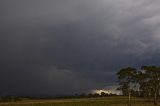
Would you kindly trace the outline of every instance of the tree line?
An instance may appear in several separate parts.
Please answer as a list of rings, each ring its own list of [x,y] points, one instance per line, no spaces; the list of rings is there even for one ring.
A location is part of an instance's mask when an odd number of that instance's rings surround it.
[[[115,94],[112,94],[112,93],[107,94],[109,93],[101,92],[101,94],[95,93],[93,94],[93,93],[89,93],[88,95],[87,93],[82,93],[82,94],[75,94],[70,96],[49,97],[45,98],[45,99],[49,99],[50,98],[50,99],[70,99],[70,98],[73,99],[73,98],[76,98],[76,99],[80,98],[81,99],[81,98],[98,98],[98,97],[112,97],[112,96],[119,96]],[[43,99],[44,99],[44,98]]]
[[[131,106],[131,96],[135,96],[144,97],[149,99],[153,101],[154,105],[157,105],[157,100],[160,94],[160,67],[154,66],[142,66],[142,67],[138,69],[131,67],[129,67],[121,69],[117,72],[118,81],[120,86],[119,86],[118,90],[121,90],[123,95],[128,96],[128,106]]]

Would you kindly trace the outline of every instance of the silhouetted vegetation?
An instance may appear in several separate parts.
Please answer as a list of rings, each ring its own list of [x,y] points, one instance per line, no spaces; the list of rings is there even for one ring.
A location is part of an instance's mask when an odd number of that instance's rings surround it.
[[[131,96],[137,96],[147,98],[152,98],[154,105],[157,105],[157,98],[159,97],[160,85],[160,67],[152,66],[143,66],[139,69],[137,69],[130,67],[124,68],[120,70],[117,74],[119,81],[119,83],[120,87],[118,89],[122,91],[123,95],[128,96],[128,106],[131,106]]]
[[[62,96],[56,97],[52,97],[52,99],[70,99],[77,98],[75,99],[81,98],[79,99],[84,98],[94,98],[101,97],[105,97],[118,96],[115,94],[111,94],[113,93],[108,94],[103,92],[100,94],[96,93],[92,94],[93,93],[85,94],[86,93],[71,95],[73,96]],[[48,97],[45,99],[50,99]]]

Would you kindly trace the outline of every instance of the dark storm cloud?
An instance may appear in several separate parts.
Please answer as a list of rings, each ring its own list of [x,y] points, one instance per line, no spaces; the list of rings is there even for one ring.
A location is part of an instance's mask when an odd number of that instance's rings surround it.
[[[159,60],[160,46],[159,42],[160,38],[159,34],[160,22],[159,8],[160,1],[142,0],[85,0],[26,0],[1,0],[0,3],[0,33],[1,61],[0,59],[1,67],[0,82],[2,86],[0,89],[1,94],[69,94],[77,92],[85,92],[94,89],[116,84],[116,78],[115,74],[118,69],[127,66],[132,66],[136,67],[141,65],[150,64],[159,65]]]

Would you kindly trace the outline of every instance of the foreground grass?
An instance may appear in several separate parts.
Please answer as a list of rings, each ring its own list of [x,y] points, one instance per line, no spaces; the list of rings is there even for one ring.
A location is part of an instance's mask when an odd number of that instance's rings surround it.
[[[56,100],[31,100],[18,102],[12,103],[1,103],[0,106],[126,106],[127,102],[127,98],[125,97],[107,97],[103,98],[98,98],[82,99],[72,99]],[[146,100],[138,98],[132,98],[132,106],[154,106],[151,102],[147,102]]]

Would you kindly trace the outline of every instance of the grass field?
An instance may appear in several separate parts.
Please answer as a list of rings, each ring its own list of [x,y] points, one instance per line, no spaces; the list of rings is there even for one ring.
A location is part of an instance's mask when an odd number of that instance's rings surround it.
[[[0,103],[0,106],[126,106],[127,102],[127,98],[125,97],[107,97],[103,98],[98,98],[82,99],[65,99],[61,100],[63,99],[57,100],[25,100],[20,102],[8,103]],[[154,106],[151,102],[147,102],[146,100],[138,98],[132,98],[132,106]]]

